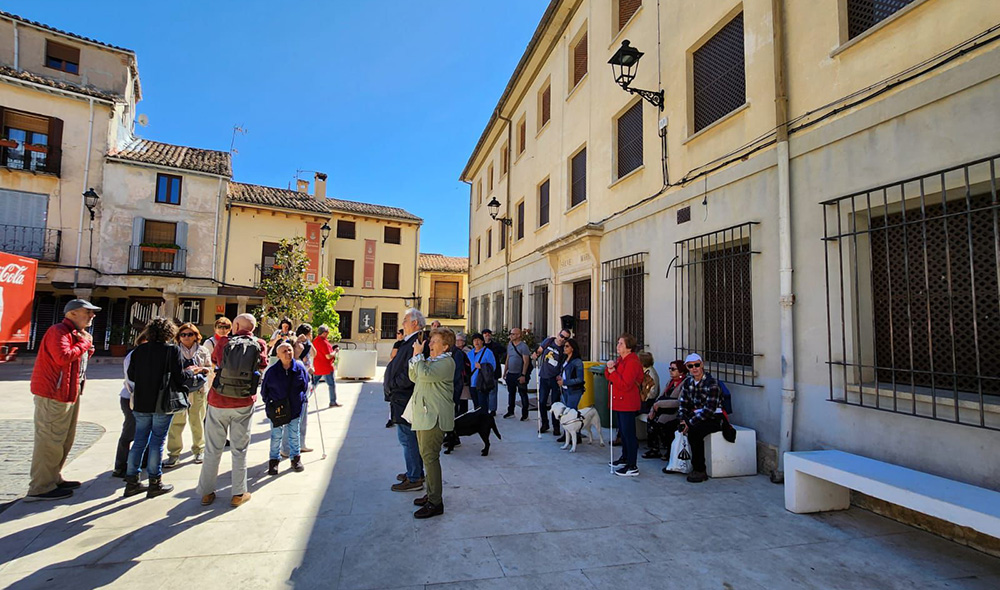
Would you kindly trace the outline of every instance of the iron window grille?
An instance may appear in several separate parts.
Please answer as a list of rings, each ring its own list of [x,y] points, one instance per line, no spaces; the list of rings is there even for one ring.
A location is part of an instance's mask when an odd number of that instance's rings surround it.
[[[539,335],[547,335],[548,325],[548,302],[549,288],[547,283],[543,282],[537,282],[532,285],[532,291],[530,295],[532,297],[533,315],[533,330]]]
[[[510,289],[509,302],[510,300],[510,327],[523,328],[522,322],[523,318],[522,310],[523,306],[523,292],[521,287],[517,287]]]
[[[754,368],[754,341],[752,281],[752,255],[757,254],[753,249],[753,229],[759,222],[749,222],[675,242],[675,308],[676,358],[685,358],[688,354],[697,353],[702,356],[706,369],[716,377],[735,384],[757,386]]]
[[[694,132],[699,131],[746,103],[746,82],[744,44],[744,21],[742,11],[693,53],[692,60],[694,114]]]
[[[42,227],[29,227],[16,225],[0,224],[0,251],[12,254],[31,257],[41,260],[54,262],[59,260],[61,248],[61,230],[49,229]]]
[[[478,298],[472,298],[470,301],[470,305],[469,309],[470,311],[469,326],[470,332],[475,332],[479,331],[479,323],[478,319],[479,307],[478,309],[479,302]]]
[[[571,185],[570,208],[578,205],[586,200],[586,171],[587,151],[585,147],[571,159]]]
[[[498,330],[505,329],[504,322],[504,295],[502,291],[498,291],[493,294],[493,311],[494,315],[493,320],[493,329]]]
[[[999,155],[823,202],[827,310],[830,401],[1000,431],[1000,262],[1000,204],[996,182]]]
[[[847,0],[848,39],[853,39],[911,3],[914,0]]]
[[[642,252],[603,262],[601,270],[602,282],[602,320],[601,359],[608,359],[616,356],[617,339],[622,333],[627,332],[635,336],[640,349],[645,346],[644,331],[645,281],[646,273],[645,266],[648,253]]]
[[[549,223],[550,195],[550,181],[547,180],[539,186],[538,193],[539,199],[538,226],[541,227]]]
[[[339,329],[342,339],[347,340],[353,337],[352,327],[353,323],[353,310],[351,311],[338,311],[339,319],[338,329]]]
[[[394,312],[383,312],[381,315],[380,334],[380,338],[384,340],[389,339],[395,339],[398,327],[398,313]]]
[[[191,323],[197,326],[201,324],[201,318],[202,300],[197,300],[187,299],[180,302],[180,318],[182,323]]]
[[[621,178],[643,165],[642,104],[640,99],[617,119],[617,178]]]

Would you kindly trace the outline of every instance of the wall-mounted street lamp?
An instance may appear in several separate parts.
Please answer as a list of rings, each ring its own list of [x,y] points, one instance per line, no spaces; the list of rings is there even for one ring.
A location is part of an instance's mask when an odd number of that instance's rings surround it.
[[[608,63],[612,66],[615,82],[625,90],[633,94],[637,94],[661,110],[664,110],[664,90],[654,91],[631,88],[630,85],[635,77],[639,60],[645,54],[630,46],[629,40],[623,40],[622,45],[611,58]]]
[[[326,220],[321,228],[321,237],[322,241],[321,243],[321,247],[325,247],[325,243],[330,235],[332,229]]]
[[[95,208],[100,198],[99,196],[93,188],[89,188],[83,195],[84,199],[84,203],[90,213],[91,222],[93,222],[95,218]]]
[[[505,217],[497,218],[501,205],[495,196],[494,196],[487,205],[489,211],[490,217],[506,226],[512,226],[512,220]]]

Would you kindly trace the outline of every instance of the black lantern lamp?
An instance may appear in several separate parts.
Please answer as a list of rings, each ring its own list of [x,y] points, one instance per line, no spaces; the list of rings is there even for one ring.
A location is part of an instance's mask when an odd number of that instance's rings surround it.
[[[644,54],[630,45],[629,40],[623,40],[622,45],[611,58],[608,63],[612,66],[615,82],[625,90],[634,94],[638,94],[662,111],[664,107],[664,92],[638,89],[629,87],[635,78],[639,61]]]
[[[325,243],[330,235],[332,229],[326,220],[321,228],[320,227],[322,242],[320,247],[325,247]]]
[[[497,216],[499,212],[501,205],[495,196],[494,196],[487,205],[489,213],[491,218],[507,226],[512,225],[512,220],[505,217],[499,218]]]
[[[90,218],[92,222],[95,217],[95,212],[94,210],[100,198],[99,196],[93,188],[89,188],[83,195],[84,199],[84,203],[90,213]]]

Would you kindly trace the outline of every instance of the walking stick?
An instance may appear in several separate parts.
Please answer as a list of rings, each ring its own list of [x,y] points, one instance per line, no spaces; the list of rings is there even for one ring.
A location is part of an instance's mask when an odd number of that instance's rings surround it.
[[[536,389],[536,405],[538,409],[538,414],[536,422],[537,438],[540,439],[542,438],[541,425],[542,419],[543,406],[541,402],[540,387],[540,377],[538,380],[538,386]],[[527,388],[527,382],[526,385]]]
[[[614,460],[614,427],[613,422],[614,418],[613,409],[613,386],[609,379],[608,383],[609,391],[609,402],[610,406],[609,415],[609,452],[611,460],[611,465],[610,470],[613,475],[615,471]]]
[[[321,460],[325,460],[327,456],[325,445],[325,439],[323,433],[321,420],[320,416],[320,412],[317,408],[316,414],[316,418],[320,433],[321,439],[321,447],[322,453]],[[318,407],[317,403],[316,390],[315,384],[312,388],[314,407]]]

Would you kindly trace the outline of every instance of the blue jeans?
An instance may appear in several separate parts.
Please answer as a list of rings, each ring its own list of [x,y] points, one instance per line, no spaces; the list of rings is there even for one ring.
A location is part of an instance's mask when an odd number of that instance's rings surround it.
[[[473,402],[475,405],[477,410],[485,413],[489,411],[490,395],[491,391],[482,389],[478,385],[472,389]]]
[[[313,375],[312,382],[313,387],[315,388],[321,380],[325,380],[327,384],[329,392],[329,402],[331,405],[337,403],[336,387],[335,382],[335,373],[331,373],[323,376],[319,375]]]
[[[299,443],[300,449],[305,446],[308,410],[308,401],[302,403],[300,417],[296,419],[299,421]],[[282,434],[280,451],[289,456],[296,456],[290,453],[290,447],[289,443],[290,429],[285,429]]]
[[[419,451],[417,439],[409,424],[399,423],[396,426],[397,436],[400,443],[403,448],[406,467],[406,476],[409,481],[415,481],[424,478],[423,462]]]
[[[272,426],[270,433],[270,460],[280,460],[279,451],[283,438],[287,441],[290,447],[290,452],[289,456],[293,458],[300,456],[300,431],[299,431],[301,416],[291,420],[288,424],[281,426]]]
[[[554,376],[550,378],[539,378],[538,392],[539,400],[539,412],[541,412],[541,422],[543,428],[548,428],[549,424],[550,404],[560,401],[560,388]],[[555,432],[559,433],[559,425],[558,421],[554,421],[553,427]]]
[[[498,381],[492,389],[488,394],[488,404],[490,413],[495,414],[497,410],[498,402]]]
[[[628,467],[637,467],[638,446],[638,442],[635,425],[637,412],[633,411],[615,411],[617,423],[623,446],[622,453],[622,457]]]
[[[579,409],[579,405],[584,391],[572,391],[566,388],[563,388],[562,395],[563,403],[568,407],[574,409]]]
[[[147,477],[158,477],[162,475],[161,460],[165,441],[173,416],[172,414],[158,414],[139,412],[133,412],[135,423],[135,434],[129,454],[126,475],[131,476],[137,475],[141,467],[141,461],[144,453],[149,449],[146,467]]]

